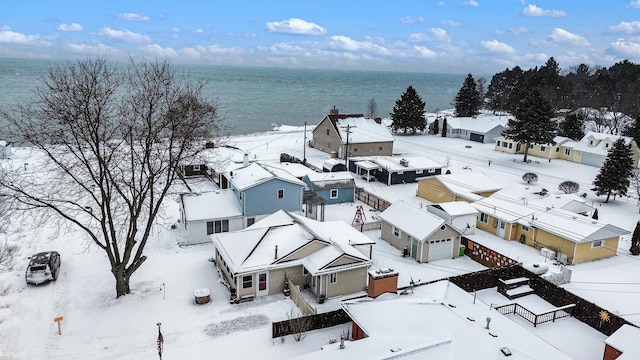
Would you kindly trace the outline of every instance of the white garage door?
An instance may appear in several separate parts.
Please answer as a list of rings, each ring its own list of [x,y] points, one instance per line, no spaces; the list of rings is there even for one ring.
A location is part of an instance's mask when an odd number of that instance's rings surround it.
[[[604,164],[605,157],[597,155],[583,153],[581,159],[581,163],[587,165],[598,167],[600,167]]]
[[[435,240],[429,241],[428,254],[428,262],[442,259],[449,259],[452,257],[453,245],[453,238],[447,239]]]

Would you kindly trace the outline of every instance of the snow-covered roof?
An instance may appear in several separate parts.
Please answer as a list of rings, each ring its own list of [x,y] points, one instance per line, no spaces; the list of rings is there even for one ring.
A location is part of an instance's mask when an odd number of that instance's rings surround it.
[[[490,197],[481,199],[470,204],[480,212],[488,214],[496,218],[504,220],[511,223],[516,221],[522,218],[529,217],[538,210],[526,206],[521,201],[520,203],[515,200],[508,200],[492,196]]]
[[[529,225],[577,243],[584,242],[588,242],[626,235],[630,233],[629,231],[591,218],[560,209],[550,209],[546,211],[537,211],[532,218],[524,219]]]
[[[355,181],[353,176],[351,172],[347,171],[341,171],[339,172],[327,172],[319,173],[315,172],[307,174],[306,176],[313,186],[313,190],[320,189],[324,189],[329,187],[336,188],[355,187]]]
[[[387,127],[383,123],[378,123],[374,120],[363,117],[349,117],[351,118],[337,119],[335,124],[343,143],[346,143],[347,139],[347,126],[350,132],[348,135],[349,143],[352,144],[376,142],[393,142],[393,136]]]
[[[459,216],[464,215],[477,214],[477,210],[472,205],[467,202],[463,201],[450,201],[452,202],[447,202],[428,205],[437,208],[439,208],[448,214],[452,216]]]
[[[483,133],[489,132],[497,127],[506,127],[508,119],[513,117],[508,116],[490,115],[481,114],[476,117],[447,117],[447,125],[453,129],[459,129]],[[439,121],[441,127],[444,120],[440,119]]]
[[[291,261],[281,264],[277,262],[293,252],[313,242],[323,243],[325,246],[304,258],[295,261],[304,264],[312,274],[320,273],[324,271],[335,271],[341,267],[326,269],[325,267],[340,257],[346,255],[357,260],[355,266],[366,266],[370,265],[370,260],[356,249],[348,245],[348,241],[343,238],[345,232],[340,233],[337,229],[337,222],[319,222],[288,213],[282,210],[275,213],[245,229],[237,231],[210,235],[211,239],[233,273],[237,274],[248,273],[260,270],[293,265]],[[358,239],[366,236],[353,229],[359,235],[349,234],[358,238],[353,242],[365,242]],[[336,236],[332,238],[324,238],[320,236],[328,233]],[[307,226],[313,223],[313,228]],[[324,228],[327,230],[317,231]]]
[[[233,185],[236,188],[241,191],[265,182],[272,179],[278,179],[302,186],[306,185],[300,180],[286,171],[266,165],[257,163],[252,163],[247,166],[234,170],[229,173],[230,177],[229,180]]]
[[[355,161],[355,165],[365,170],[371,170],[378,169],[380,166],[378,164],[368,160],[361,160],[356,162]]]
[[[640,359],[640,344],[637,342],[640,337],[640,328],[626,324],[625,324],[605,340],[605,343],[623,353],[621,356],[617,357],[618,360],[623,360]]]
[[[315,173],[314,170],[300,163],[282,162],[277,163],[269,163],[268,166],[273,168],[277,168],[285,171],[297,178],[301,179],[306,175]]]
[[[184,194],[182,197],[182,204],[184,211],[186,221],[196,221],[240,217],[243,215],[240,205],[235,195],[232,190],[226,189],[207,192],[196,194]]]
[[[428,212],[426,208],[418,208],[402,200],[397,200],[378,216],[385,221],[407,233],[417,240],[424,240],[446,223],[442,218]]]
[[[440,169],[445,166],[438,162],[427,157],[404,157],[382,156],[374,156],[372,157],[368,157],[370,161],[377,164],[381,167],[390,171],[411,171],[429,169]],[[402,165],[403,161],[407,166]]]
[[[395,346],[391,345],[366,358],[384,359],[393,358],[396,352],[409,351],[405,346],[410,346],[412,351],[405,355],[412,355],[411,359],[446,360],[479,358],[479,353],[483,359],[501,359],[506,356],[500,350],[506,347],[511,354],[508,359],[571,359],[554,346],[535,336],[523,327],[480,302],[474,303],[473,296],[448,281],[444,280],[439,282],[415,288],[413,293],[407,295],[385,294],[373,299],[344,301],[341,306],[356,324],[367,334],[369,339],[384,341],[398,341]],[[353,353],[342,356],[338,352],[332,359],[361,358]],[[415,340],[409,344],[398,340],[407,337]],[[361,340],[346,344],[344,351],[348,350],[349,346]],[[487,317],[491,319],[487,329]]]
[[[496,191],[501,188],[497,183],[483,173],[481,172],[468,172],[470,173],[447,174],[435,176],[439,181],[453,193],[460,194],[471,193],[476,194],[489,191]]]
[[[588,132],[573,148],[574,150],[597,155],[606,156],[611,148],[612,144],[621,138],[625,140],[625,144],[629,144],[632,139],[630,137],[599,133],[595,132]]]

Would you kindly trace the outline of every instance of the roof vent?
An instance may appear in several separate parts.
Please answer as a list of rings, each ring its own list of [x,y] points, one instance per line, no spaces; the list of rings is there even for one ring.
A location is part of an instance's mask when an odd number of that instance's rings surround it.
[[[404,167],[408,167],[408,165],[409,161],[403,158],[400,161],[400,165],[402,165]]]

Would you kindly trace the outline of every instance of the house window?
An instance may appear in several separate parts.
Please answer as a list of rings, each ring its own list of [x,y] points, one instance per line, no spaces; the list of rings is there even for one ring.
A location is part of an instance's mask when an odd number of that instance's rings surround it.
[[[557,149],[556,147],[556,152],[559,152],[560,150],[559,146]]]
[[[252,282],[253,280],[252,275],[246,275],[242,277],[242,287],[243,289],[252,288]]]
[[[337,273],[333,272],[335,273],[331,273],[329,274],[330,280],[330,284],[335,284],[337,281]]]
[[[604,245],[604,240],[596,240],[598,241],[593,241],[591,244],[591,248],[596,248],[605,246]]]
[[[330,199],[336,199],[338,196],[338,189],[331,189],[330,192]]]
[[[565,149],[565,155],[568,155],[566,156],[570,155],[570,149]]]
[[[277,191],[277,198],[279,199],[283,199],[284,197],[284,189],[280,189],[278,190]]]
[[[529,144],[529,149],[533,149],[534,148],[534,144]]]
[[[309,273],[307,269],[303,266],[303,275],[309,275]]]
[[[201,169],[200,170],[200,166],[199,164],[197,165],[193,165],[193,171],[195,172],[199,172]]]
[[[501,144],[502,147],[507,147],[508,145],[508,143],[506,142],[502,142],[502,146]]]
[[[332,147],[332,143],[331,142],[327,142],[327,146],[330,150]]]
[[[436,169],[428,169],[428,173],[435,173]]]
[[[545,146],[541,146],[540,149],[540,151],[546,151],[546,147]]]
[[[380,151],[384,150],[383,149],[383,147],[381,146],[377,149]]]
[[[400,237],[401,231],[397,227],[393,226],[392,231],[394,235],[394,236],[399,237]]]
[[[485,224],[489,223],[488,222],[489,217],[488,214],[484,213],[480,213],[480,221],[484,223]]]
[[[525,225],[522,225],[522,230],[526,232],[527,232],[529,231],[529,227]]]
[[[496,145],[499,146],[502,146],[499,144],[501,144],[500,140],[499,142],[498,140]],[[503,146],[504,146],[503,144],[502,147]],[[504,144],[504,141],[503,143]]]
[[[605,148],[608,148],[610,144],[609,143],[605,143]]]
[[[423,173],[423,169],[417,169],[416,172],[416,174],[422,174]]]
[[[594,143],[593,140],[590,140],[589,142],[589,146],[593,146]]]
[[[353,147],[353,152],[357,152],[358,150],[358,149],[356,146],[354,149]]]
[[[217,221],[213,221],[207,222],[207,235],[208,235],[216,233],[229,232],[229,221],[227,220],[215,220]]]
[[[326,129],[326,135],[329,136],[330,134],[330,130],[328,129]]]
[[[513,148],[513,143],[509,143],[509,144],[508,148],[511,149]]]
[[[316,288],[316,278],[318,277],[314,276],[312,278],[312,284],[311,284],[313,288]]]
[[[253,225],[255,222],[255,218],[247,218],[247,227]]]

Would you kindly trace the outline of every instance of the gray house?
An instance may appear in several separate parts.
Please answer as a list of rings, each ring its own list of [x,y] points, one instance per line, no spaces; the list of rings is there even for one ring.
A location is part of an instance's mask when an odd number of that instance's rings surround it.
[[[508,116],[484,115],[481,114],[475,117],[447,117],[446,122],[447,128],[440,131],[446,131],[446,137],[459,138],[482,143],[489,143],[494,142],[497,137],[499,137],[504,130],[508,120]],[[439,125],[443,126],[444,120],[439,118]]]

